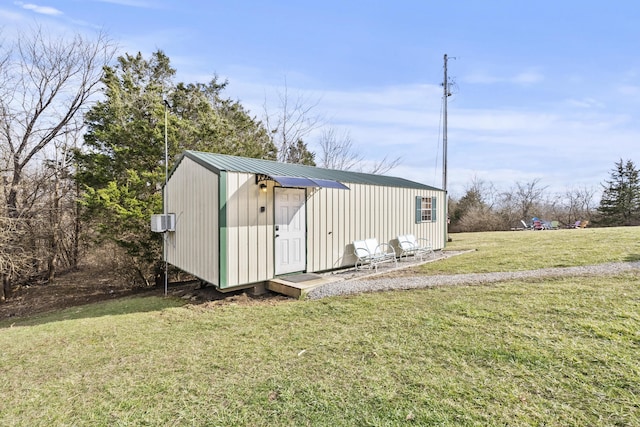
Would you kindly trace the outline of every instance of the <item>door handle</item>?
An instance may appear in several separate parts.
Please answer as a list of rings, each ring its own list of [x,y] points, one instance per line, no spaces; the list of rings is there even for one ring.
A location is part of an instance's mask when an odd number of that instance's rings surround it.
[[[275,236],[276,238],[279,237],[279,234],[276,234]]]

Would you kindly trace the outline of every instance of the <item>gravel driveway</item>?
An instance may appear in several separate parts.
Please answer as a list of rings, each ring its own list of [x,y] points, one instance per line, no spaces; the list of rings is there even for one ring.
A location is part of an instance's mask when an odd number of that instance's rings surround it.
[[[559,268],[548,268],[528,271],[442,275],[431,276],[421,275],[412,276],[408,275],[391,276],[387,275],[357,278],[326,284],[315,288],[306,295],[308,299],[317,299],[332,296],[355,294],[378,291],[415,289],[449,285],[474,285],[504,281],[534,278],[577,276],[614,275],[633,270],[640,270],[640,262],[619,262],[587,266]]]

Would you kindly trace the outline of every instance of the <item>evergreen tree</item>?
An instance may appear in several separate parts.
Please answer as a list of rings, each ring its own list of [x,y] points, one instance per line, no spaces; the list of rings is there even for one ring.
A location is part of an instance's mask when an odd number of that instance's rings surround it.
[[[265,127],[248,113],[240,103],[222,97],[222,91],[227,87],[227,82],[219,83],[215,77],[207,84],[198,83],[194,84],[179,83],[169,95],[169,100],[171,108],[171,124],[169,128],[169,136],[172,155],[176,156],[186,149],[213,152],[253,158],[260,158],[272,160],[276,159],[277,150]]]
[[[467,190],[465,194],[457,203],[455,209],[452,210],[453,214],[451,219],[453,223],[454,223],[462,219],[470,210],[475,209],[482,209],[486,208],[486,204],[483,200],[481,193],[477,187],[474,187]]]
[[[167,121],[167,140],[170,169],[181,152],[187,149],[215,152],[257,158],[276,159],[276,150],[264,126],[249,115],[240,103],[221,97],[227,83],[218,83],[216,77],[208,84],[173,84],[174,71],[168,58],[162,51],[156,51],[149,60],[140,55],[119,57],[115,67],[106,67],[102,81],[104,85],[104,100],[99,102],[84,116],[87,127],[84,150],[76,153],[78,165],[77,178],[87,191],[83,202],[100,238],[112,240],[126,251],[130,258],[136,281],[147,284],[151,275],[160,269],[162,236],[150,231],[149,221],[151,214],[163,212],[161,189],[165,179],[165,117]]]
[[[630,159],[624,162],[621,158],[620,161],[615,163],[615,167],[611,172],[611,178],[603,184],[604,192],[597,211],[602,215],[599,222],[604,225],[636,225],[640,223],[640,175],[634,164]]]
[[[298,140],[296,144],[290,146],[284,160],[287,163],[301,164],[309,166],[316,166],[315,161],[315,154],[307,149],[307,145],[302,140]]]

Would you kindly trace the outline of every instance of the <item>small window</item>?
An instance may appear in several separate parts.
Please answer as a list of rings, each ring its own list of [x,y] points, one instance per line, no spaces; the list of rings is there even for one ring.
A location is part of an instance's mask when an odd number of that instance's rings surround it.
[[[416,223],[429,222],[436,222],[436,197],[428,197],[416,196]]]

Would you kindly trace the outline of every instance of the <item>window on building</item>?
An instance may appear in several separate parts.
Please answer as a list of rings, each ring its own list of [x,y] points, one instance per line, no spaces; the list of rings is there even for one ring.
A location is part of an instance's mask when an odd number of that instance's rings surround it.
[[[416,196],[416,223],[429,222],[436,222],[436,197],[428,197]]]

